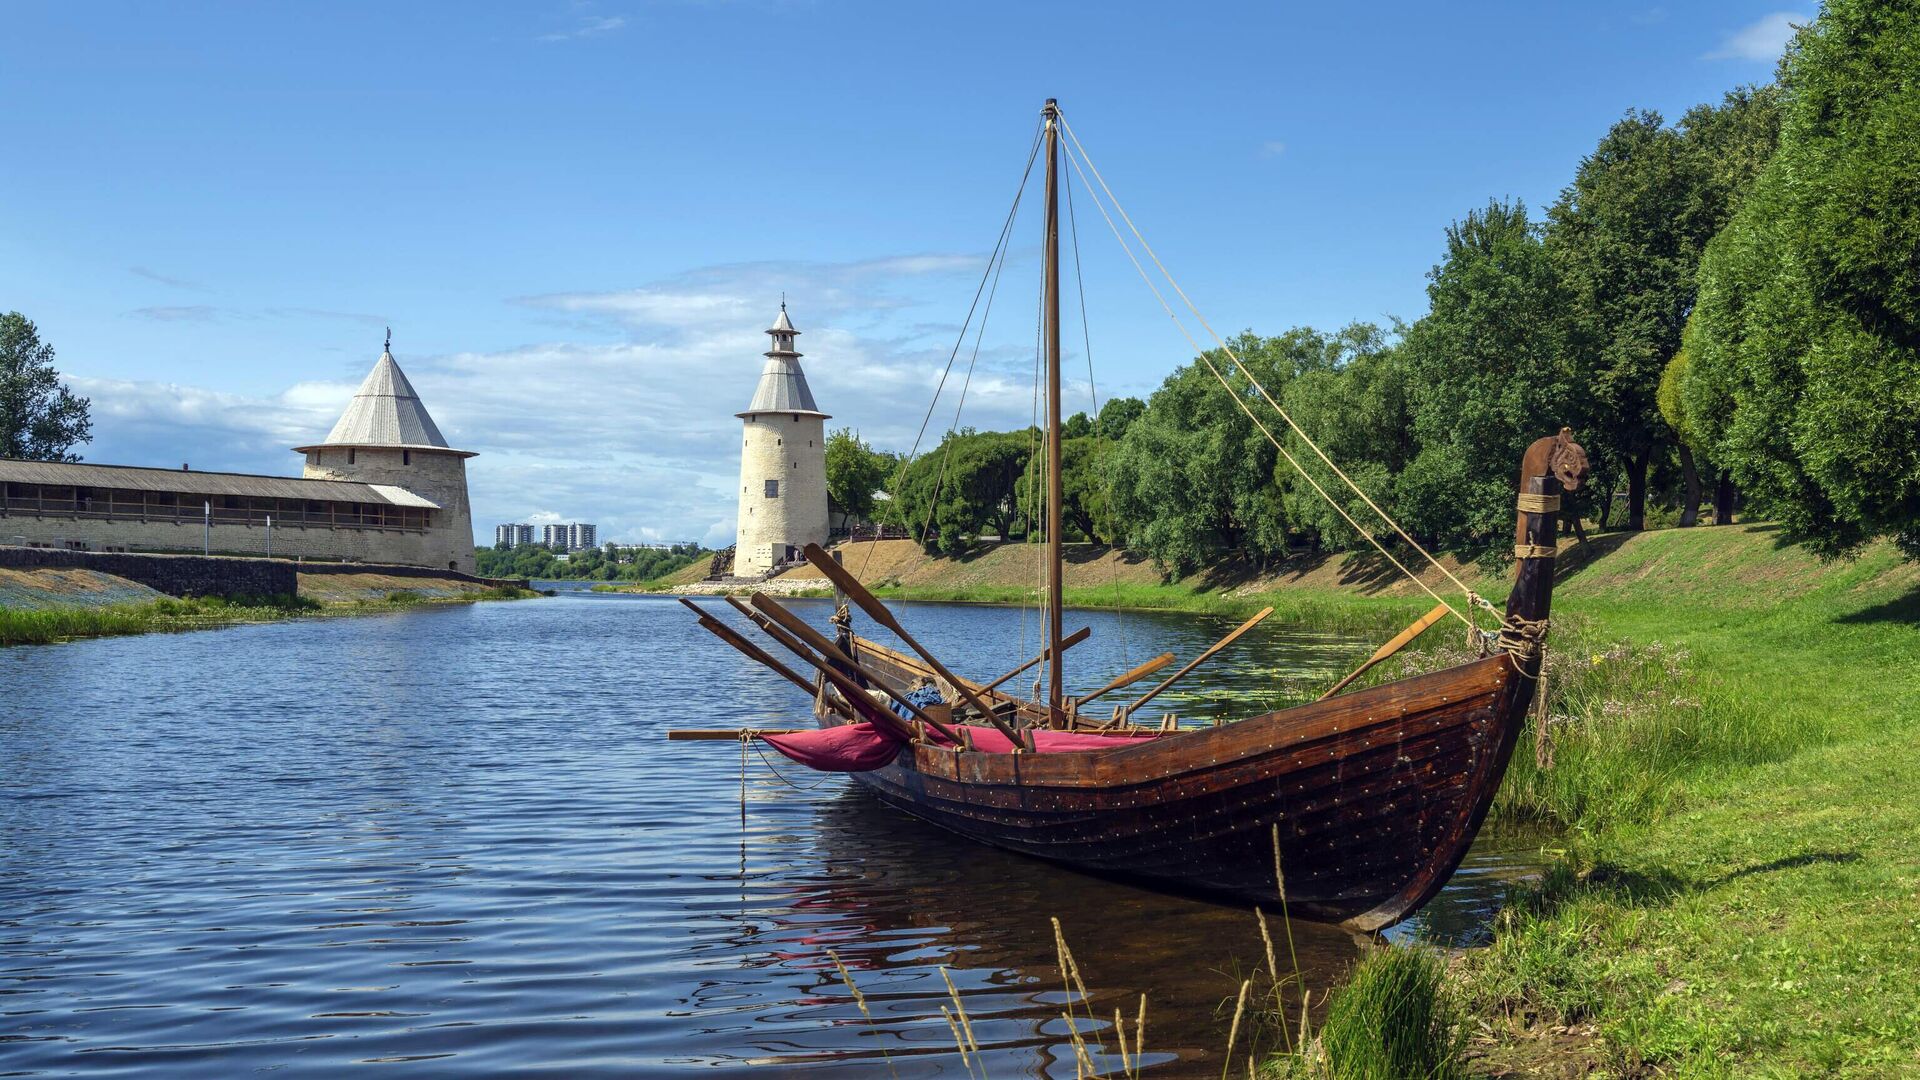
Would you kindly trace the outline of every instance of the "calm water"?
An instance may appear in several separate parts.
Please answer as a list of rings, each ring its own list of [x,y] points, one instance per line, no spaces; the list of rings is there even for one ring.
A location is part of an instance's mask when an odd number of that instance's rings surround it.
[[[1251,913],[1103,882],[967,844],[879,806],[847,781],[748,758],[733,743],[666,743],[668,727],[786,726],[805,716],[805,697],[704,636],[680,605],[658,598],[575,593],[550,599],[0,650],[0,1076],[336,1075],[354,1063],[392,1075],[668,1075],[750,1067],[768,1075],[966,1076],[940,1013],[949,966],[995,1076],[1072,1076],[1050,918],[1060,917],[1101,1014],[1149,996],[1147,1045],[1163,1076],[1217,1072],[1225,1024],[1217,1012],[1262,952]],[[1230,700],[1323,686],[1366,651],[1333,635],[1263,628],[1163,702],[1184,717],[1204,718]],[[903,614],[924,640],[969,674],[997,674],[1038,648],[1036,617],[1005,609],[912,605]],[[1164,649],[1189,657],[1229,627],[1218,619],[1072,612],[1094,635],[1069,655],[1083,689]],[[1527,856],[1486,843],[1412,932],[1448,942],[1471,937]],[[1316,988],[1336,980],[1357,950],[1346,933],[1303,922],[1292,927],[1301,969]],[[829,948],[846,961],[875,1015],[869,1026],[830,966]],[[796,602],[824,624],[824,602]]]

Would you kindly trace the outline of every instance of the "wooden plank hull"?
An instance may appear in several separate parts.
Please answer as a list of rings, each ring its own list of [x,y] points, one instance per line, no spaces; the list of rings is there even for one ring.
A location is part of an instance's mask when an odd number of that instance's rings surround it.
[[[1293,913],[1369,931],[1403,920],[1437,892],[1463,858],[1487,811],[1516,741],[1533,685],[1504,653],[1475,662],[1214,728],[1191,730],[1147,740],[1120,740],[1113,750],[1050,754],[962,753],[925,744],[908,747],[890,766],[854,776],[890,805],[969,838],[1091,872],[1269,905],[1278,904],[1272,830],[1278,825],[1289,908]],[[867,641],[857,641],[862,666],[904,686],[925,673],[918,661]]]

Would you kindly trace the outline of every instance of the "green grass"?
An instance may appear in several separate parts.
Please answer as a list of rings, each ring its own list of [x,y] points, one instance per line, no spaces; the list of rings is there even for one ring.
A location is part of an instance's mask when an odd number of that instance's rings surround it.
[[[44,609],[0,608],[0,645],[40,644],[86,637],[113,636],[188,629],[245,622],[271,621],[319,612],[321,605],[304,598],[284,596],[239,596],[222,598],[206,597],[183,599],[166,598],[140,604]]]
[[[1268,1076],[1314,1080],[1451,1080],[1462,1075],[1465,1025],[1442,959],[1431,951],[1416,947],[1386,947],[1369,952],[1354,968],[1345,984],[1331,997],[1316,1037],[1294,1053],[1277,1056],[1265,1070]]]
[[[394,590],[381,599],[329,605],[299,596],[165,598],[145,603],[82,607],[30,609],[0,608],[0,646],[49,643],[82,638],[179,631],[300,617],[376,613],[402,610],[422,604],[531,598],[538,592],[510,587],[496,587],[455,597],[431,599],[407,590]]]

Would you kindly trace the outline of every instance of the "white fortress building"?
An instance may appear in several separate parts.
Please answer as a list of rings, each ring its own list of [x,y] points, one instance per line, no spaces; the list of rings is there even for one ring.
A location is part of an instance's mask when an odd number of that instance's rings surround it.
[[[749,407],[736,415],[744,422],[734,575],[742,577],[758,576],[799,557],[807,543],[826,544],[829,533],[824,421],[830,417],[818,409],[800,365],[794,342],[799,333],[789,320],[784,301],[775,324],[767,331],[773,342]]]
[[[295,449],[306,457],[303,478],[86,463],[0,460],[0,543],[79,550],[250,555],[411,565],[474,572],[475,565],[465,463],[474,453],[450,448],[388,349],[384,352],[324,441]]]

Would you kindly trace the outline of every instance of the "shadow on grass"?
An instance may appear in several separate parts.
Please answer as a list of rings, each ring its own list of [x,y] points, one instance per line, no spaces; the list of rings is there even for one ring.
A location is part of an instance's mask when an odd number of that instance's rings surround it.
[[[1581,896],[1621,901],[1638,906],[1664,906],[1679,896],[1704,893],[1746,877],[1780,872],[1817,865],[1844,865],[1859,861],[1863,857],[1855,851],[1836,852],[1822,851],[1803,853],[1737,869],[1710,878],[1693,879],[1662,869],[1630,869],[1611,862],[1601,862],[1578,874],[1563,865],[1514,898],[1517,903],[1544,913]]]
[[[1898,623],[1910,625],[1920,625],[1920,587],[1916,587],[1905,595],[1837,618],[1836,622],[1850,624],[1887,623]]]

